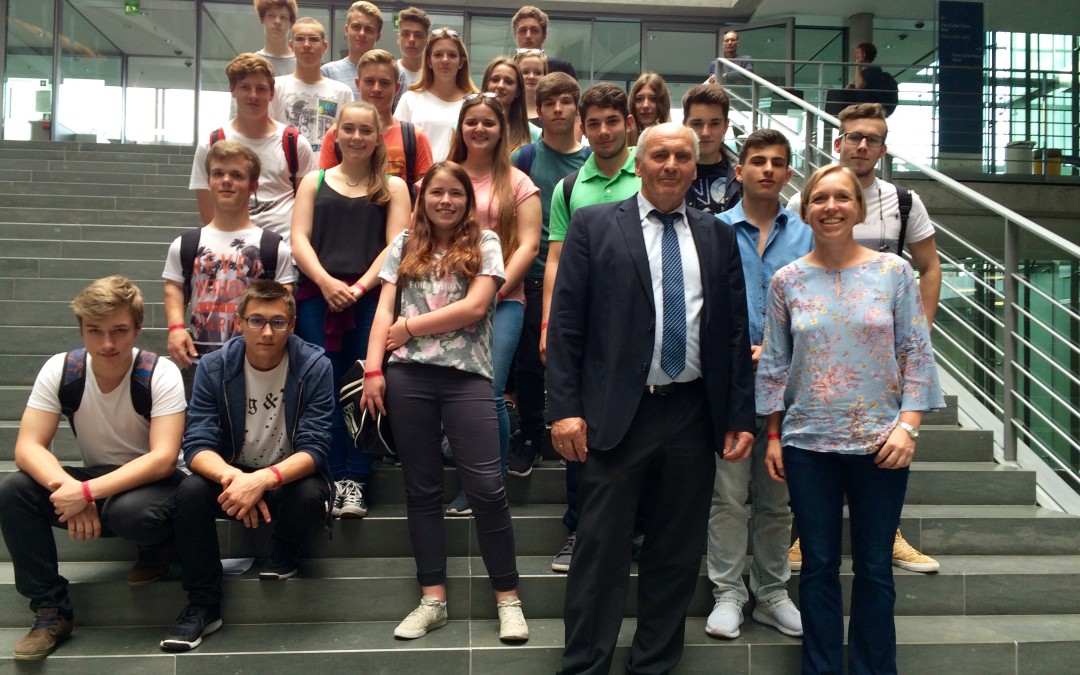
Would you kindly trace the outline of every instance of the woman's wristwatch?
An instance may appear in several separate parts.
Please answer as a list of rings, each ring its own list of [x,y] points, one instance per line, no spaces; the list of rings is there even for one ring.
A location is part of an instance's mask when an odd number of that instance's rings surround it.
[[[917,440],[920,432],[918,428],[912,425],[902,421],[900,421],[897,426],[905,430],[911,438],[913,440]]]

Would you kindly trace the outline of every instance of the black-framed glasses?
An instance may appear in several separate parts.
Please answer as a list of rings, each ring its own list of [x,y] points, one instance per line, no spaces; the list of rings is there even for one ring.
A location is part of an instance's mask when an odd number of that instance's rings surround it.
[[[429,32],[431,37],[444,37],[459,38],[460,36],[459,32],[450,28],[439,28],[437,29],[433,29]]]
[[[256,315],[245,317],[241,317],[248,327],[256,331],[261,331],[269,324],[273,332],[284,332],[288,330],[291,324],[291,320],[279,317],[271,319]]]
[[[514,52],[518,56],[545,56],[546,54],[545,50],[536,48],[519,48]]]
[[[474,93],[470,93],[463,96],[462,101],[466,102],[483,98],[492,99],[497,99],[498,95],[493,92],[478,92]]]
[[[841,134],[841,137],[847,145],[858,146],[865,140],[868,146],[874,148],[881,147],[885,141],[885,137],[877,135],[866,135],[854,132]]]

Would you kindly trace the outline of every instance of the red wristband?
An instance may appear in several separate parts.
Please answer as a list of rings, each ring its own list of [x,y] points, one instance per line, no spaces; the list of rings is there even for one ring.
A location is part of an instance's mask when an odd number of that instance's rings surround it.
[[[367,289],[362,283],[358,282],[354,284],[354,287],[360,290],[361,295],[363,295],[367,293]]]
[[[781,438],[781,433],[777,432],[771,432],[767,434],[767,440],[771,441],[772,440],[780,440]]]
[[[548,322],[543,322],[542,324],[541,322],[540,329],[542,330],[546,329],[548,326]]]
[[[277,487],[281,486],[283,482],[283,477],[279,469],[275,466],[272,465],[267,467],[275,476],[277,481]]]
[[[375,369],[377,370],[364,371],[364,378],[375,377],[382,377],[384,372],[380,369]]]
[[[501,292],[497,292],[497,300],[502,301],[504,298],[505,297],[503,293]]]
[[[93,497],[89,486],[87,481],[82,481],[81,486],[84,499],[88,504],[95,501]]]
[[[171,324],[168,328],[168,332],[171,332],[175,330],[186,330],[186,325],[182,323],[180,324]]]

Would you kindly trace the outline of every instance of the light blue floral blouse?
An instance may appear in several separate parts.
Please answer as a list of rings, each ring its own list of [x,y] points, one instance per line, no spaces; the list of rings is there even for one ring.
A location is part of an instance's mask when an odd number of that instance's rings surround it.
[[[876,453],[895,427],[901,411],[927,411],[944,406],[924,311],[911,267],[906,261],[890,253],[881,253],[865,263],[845,270],[822,269],[798,260],[778,270],[770,285],[763,351],[756,374],[756,405],[759,416],[784,410],[781,443],[806,450],[856,454]]]
[[[477,322],[451,332],[420,336],[411,339],[391,354],[390,362],[412,362],[450,367],[480,375],[490,380],[493,376],[492,355],[492,322],[495,305],[494,300],[484,317]],[[401,316],[411,318],[440,308],[466,298],[470,281],[450,272],[439,279],[430,274],[419,280],[411,280],[402,286]],[[494,277],[498,287],[505,281],[505,275],[500,240],[494,232],[482,231],[480,244],[482,259],[479,275]],[[398,273],[407,230],[393,240],[379,277],[391,283],[398,283]]]

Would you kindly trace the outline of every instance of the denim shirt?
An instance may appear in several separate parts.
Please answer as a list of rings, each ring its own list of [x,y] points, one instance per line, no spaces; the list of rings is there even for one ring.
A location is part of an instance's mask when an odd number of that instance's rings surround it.
[[[742,262],[745,283],[749,323],[749,334],[751,345],[762,345],[769,285],[774,274],[781,268],[810,252],[813,245],[813,236],[811,228],[800,220],[797,214],[781,207],[779,201],[777,215],[769,232],[764,254],[758,254],[760,230],[746,219],[742,201],[716,218],[734,228]]]

